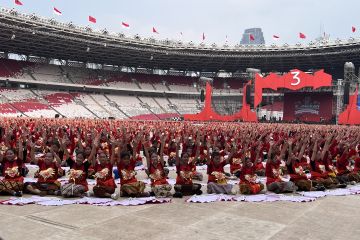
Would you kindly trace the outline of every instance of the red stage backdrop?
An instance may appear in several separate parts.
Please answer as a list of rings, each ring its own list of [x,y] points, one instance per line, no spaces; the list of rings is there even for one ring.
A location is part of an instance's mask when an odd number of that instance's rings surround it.
[[[291,93],[284,93],[284,112],[283,121],[290,121],[299,120],[309,122],[320,122],[322,118],[324,121],[328,121],[332,119],[333,93],[308,93],[295,92]]]
[[[255,80],[255,92],[254,105],[255,109],[262,101],[262,95],[263,89],[270,89],[277,90],[282,88],[294,90],[298,90],[307,87],[311,87],[315,89],[322,87],[328,87],[332,86],[332,76],[326,73],[322,70],[315,72],[314,75],[306,73],[296,69],[295,69],[284,75],[278,75],[274,73],[269,74],[267,77],[263,77],[257,74]]]
[[[246,102],[246,85],[251,84],[250,80],[244,87],[243,90],[243,106],[241,110],[237,113],[233,115],[220,115],[213,110],[212,107],[212,88],[210,84],[208,83],[206,84],[205,101],[204,108],[201,113],[195,114],[185,114],[184,117],[185,120],[194,121],[225,121],[223,122],[241,120],[247,122],[257,122],[257,117],[255,112],[251,111],[250,107]]]
[[[357,88],[355,93],[350,98],[349,104],[345,110],[345,111],[340,114],[338,119],[339,124],[343,124],[358,125],[360,124],[360,111],[358,108],[358,88]]]

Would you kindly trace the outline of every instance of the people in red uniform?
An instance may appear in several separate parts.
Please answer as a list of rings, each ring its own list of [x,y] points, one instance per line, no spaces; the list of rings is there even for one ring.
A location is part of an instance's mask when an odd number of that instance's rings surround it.
[[[97,156],[92,159],[92,166],[95,172],[94,177],[96,180],[96,184],[93,188],[93,192],[95,196],[101,198],[110,197],[114,199],[118,199],[118,195],[115,193],[116,185],[113,176],[113,167],[114,163],[110,160],[105,152],[99,149]],[[100,134],[98,134],[95,139],[93,144],[92,153],[96,152],[99,145],[100,138]]]
[[[172,196],[171,192],[172,186],[168,183],[167,179],[167,175],[165,174],[164,167],[165,163],[163,157],[163,153],[165,141],[165,137],[161,135],[161,145],[160,154],[158,154],[155,148],[150,149],[149,143],[145,143],[144,146],[145,154],[147,162],[147,166],[150,180],[151,182],[151,186],[152,194],[158,197],[168,197]]]
[[[25,183],[24,189],[29,193],[43,196],[46,195],[55,195],[60,188],[61,184],[58,180],[59,175],[58,174],[58,169],[60,168],[61,160],[58,155],[54,152],[52,148],[50,148],[43,158],[36,158],[34,154],[34,149],[35,145],[31,142],[31,151],[30,155],[33,163],[37,164],[39,168],[38,175],[38,179],[36,183]]]
[[[22,144],[20,140],[19,142],[20,146],[19,150],[19,154],[17,157],[15,154],[15,150],[11,149],[6,149],[3,156],[0,152],[0,161],[2,168],[2,175],[4,178],[0,182],[0,195],[4,194],[21,197],[22,195],[24,180],[23,176],[21,175],[23,163],[22,158],[23,158],[22,149]]]
[[[61,195],[65,197],[83,197],[88,190],[88,184],[87,180],[88,170],[91,164],[84,156],[84,153],[80,151],[76,152],[76,157],[75,161],[68,157],[67,162],[67,163],[70,168],[69,175],[69,179],[67,183],[62,186],[61,187]],[[91,155],[90,158],[92,158]]]
[[[184,195],[192,195],[196,194],[198,195],[202,194],[201,188],[201,184],[193,183],[194,169],[196,161],[199,157],[200,151],[199,144],[200,146],[200,136],[201,135],[197,134],[196,143],[197,149],[195,157],[191,157],[187,152],[182,153],[181,158],[179,155],[180,141],[177,141],[176,154],[176,171],[177,175],[176,179],[176,183],[174,187],[175,191],[174,197],[178,197],[180,198]]]
[[[223,194],[234,194],[237,192],[233,191],[233,185],[228,183],[224,169],[224,166],[228,164],[232,156],[229,157],[225,159],[225,157],[221,155],[217,148],[214,147],[214,151],[212,150],[210,142],[208,142],[207,145],[207,150],[208,154],[207,158],[207,172],[208,176],[207,193],[212,194],[210,193]],[[235,150],[233,150],[234,154]],[[212,151],[212,153],[209,152]]]
[[[142,197],[149,196],[149,194],[144,192],[145,188],[145,183],[137,180],[136,175],[135,167],[136,163],[135,156],[131,156],[129,152],[125,151],[120,154],[120,159],[118,163],[117,164],[117,168],[119,172],[120,180],[120,196],[125,197]]]
[[[294,182],[290,181],[290,177],[287,175],[285,175],[281,167],[281,161],[285,158],[285,154],[289,146],[287,142],[283,142],[282,148],[281,149],[281,153],[278,149],[278,145],[271,142],[270,147],[268,154],[268,158],[266,164],[266,182],[267,190],[277,193],[284,193],[293,192],[297,190],[297,188]]]

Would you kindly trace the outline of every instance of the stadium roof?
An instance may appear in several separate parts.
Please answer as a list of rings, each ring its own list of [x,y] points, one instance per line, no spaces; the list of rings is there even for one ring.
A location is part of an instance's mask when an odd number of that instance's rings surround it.
[[[167,70],[174,69],[183,71],[214,72],[224,71],[233,72],[245,71],[246,68],[258,68],[264,72],[275,71],[286,71],[296,68],[304,70],[313,69],[342,69],[345,62],[351,61],[355,64],[360,64],[360,39],[351,38],[347,40],[342,40],[315,42],[311,42],[307,45],[298,44],[291,46],[285,44],[281,46],[272,45],[248,46],[241,45],[231,46],[223,46],[187,43],[179,41],[144,39],[137,35],[133,37],[128,37],[122,34],[112,34],[105,29],[101,31],[95,31],[89,27],[79,27],[70,23],[66,24],[57,22],[53,19],[46,19],[33,15],[21,14],[14,10],[0,9],[0,51],[25,55],[42,57],[50,59],[57,59],[120,66]]]

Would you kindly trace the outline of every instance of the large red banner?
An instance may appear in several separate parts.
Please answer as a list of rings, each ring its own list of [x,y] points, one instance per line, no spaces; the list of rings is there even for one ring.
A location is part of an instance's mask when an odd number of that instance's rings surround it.
[[[290,93],[284,93],[284,112],[283,121],[293,121],[297,120],[307,122],[329,122],[332,117],[333,100],[333,96],[332,92],[318,93],[313,93],[305,92],[307,93],[295,92]]]
[[[274,73],[270,73],[267,77],[263,77],[257,74],[255,80],[255,88],[254,105],[255,109],[262,101],[262,97],[263,89],[270,89],[277,90],[282,88],[287,89],[294,90],[298,90],[306,87],[310,87],[314,89],[317,89],[321,87],[332,87],[332,76],[326,73],[322,70],[318,71],[313,74],[309,74],[299,70],[295,69],[284,75],[279,75]]]
[[[360,109],[358,109],[358,88],[357,88],[355,93],[351,96],[350,97],[349,103],[347,107],[344,112],[342,112],[339,116],[339,124],[344,124],[355,125],[355,124],[359,125],[360,123]]]

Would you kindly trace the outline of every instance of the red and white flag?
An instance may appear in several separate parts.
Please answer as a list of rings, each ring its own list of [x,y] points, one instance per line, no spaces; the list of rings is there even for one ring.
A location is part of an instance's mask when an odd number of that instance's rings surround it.
[[[299,38],[304,39],[306,39],[306,35],[305,34],[300,32],[299,34]]]
[[[249,35],[250,41],[254,41],[255,39],[255,37],[251,34]]]
[[[205,33],[203,33],[202,36],[202,37],[203,42],[206,38]]]
[[[352,32],[355,33],[356,31],[356,27],[352,26]]]
[[[159,34],[159,33],[155,28],[154,26],[152,29],[153,34],[154,33]]]
[[[275,40],[280,39],[280,36],[276,35],[273,35],[273,39]]]
[[[24,4],[19,0],[15,0],[15,4],[21,6]]]
[[[96,23],[97,22],[96,18],[95,18],[91,16],[89,16],[88,21],[92,23]]]
[[[61,16],[62,14],[62,12],[58,9],[55,7],[53,9],[54,14],[59,15]]]
[[[130,27],[129,23],[123,22],[122,23],[122,27],[126,28],[130,28]]]

